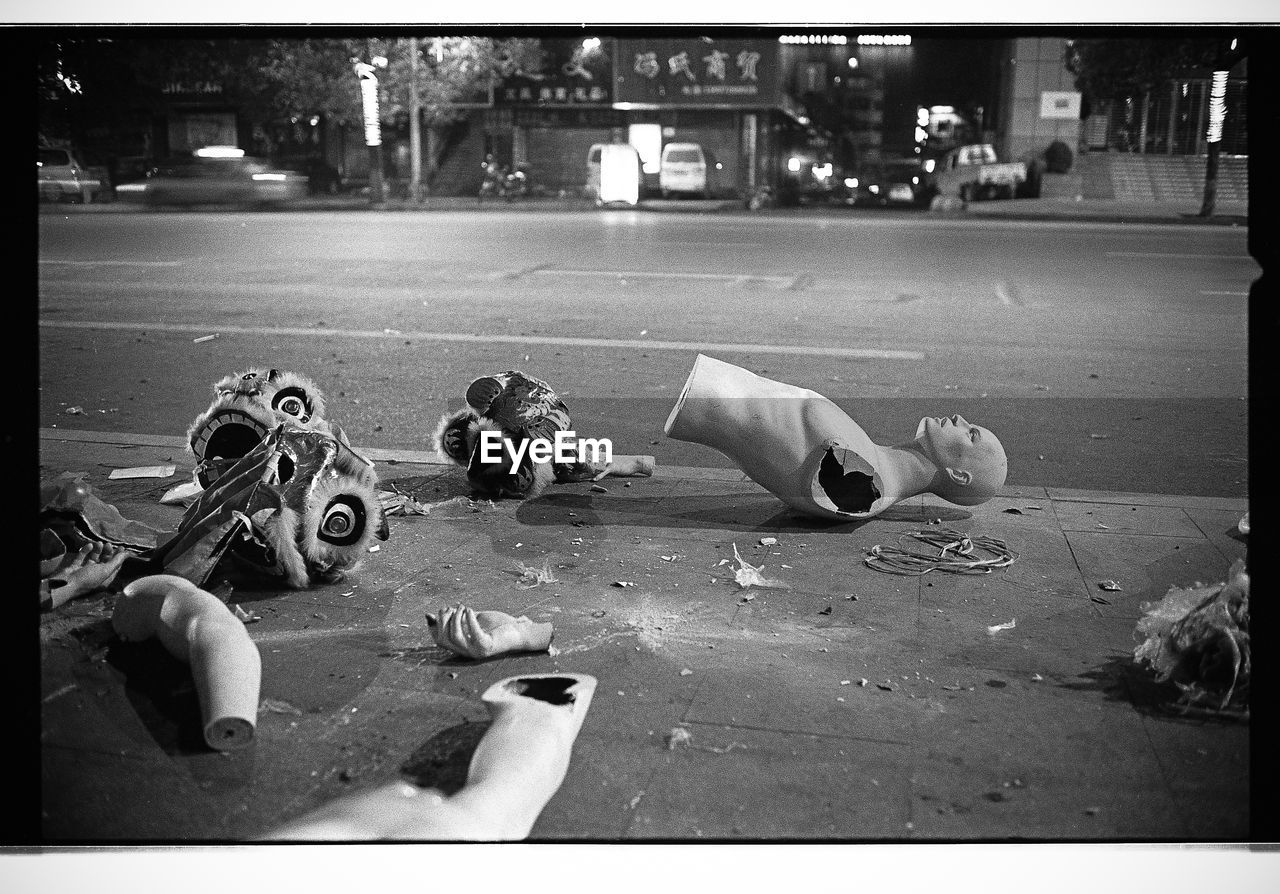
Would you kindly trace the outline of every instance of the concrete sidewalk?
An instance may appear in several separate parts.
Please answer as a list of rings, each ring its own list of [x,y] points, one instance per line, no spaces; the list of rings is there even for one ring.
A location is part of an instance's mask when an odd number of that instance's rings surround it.
[[[230,600],[262,617],[247,627],[263,656],[262,701],[254,745],[225,756],[204,749],[190,674],[154,644],[124,645],[110,631],[111,596],[87,597],[41,617],[43,835],[47,843],[248,839],[332,798],[394,779],[410,756],[446,789],[457,786],[488,714],[478,697],[490,683],[509,675],[555,671],[591,673],[600,680],[565,781],[534,827],[533,840],[657,839],[1235,841],[1250,837],[1249,723],[1168,709],[1169,692],[1131,661],[1140,606],[1176,585],[1220,581],[1248,545],[1235,531],[1245,500],[1012,487],[984,506],[962,509],[930,497],[913,499],[866,523],[829,525],[800,517],[734,470],[660,467],[654,478],[554,486],[535,501],[443,506],[425,517],[391,518],[391,538],[346,581],[301,592],[238,586]],[[164,490],[190,477],[190,459],[179,438],[45,430],[40,433],[41,478],[75,470],[126,516],[171,531],[182,510],[158,504]],[[433,646],[423,613],[458,602],[554,623],[556,651],[477,662],[455,658]],[[911,546],[904,534],[939,527],[1003,539],[1018,554],[1015,564],[988,575],[904,577],[875,572],[861,561],[873,545]],[[374,451],[382,481],[431,504],[469,493],[460,471],[420,455]],[[789,588],[740,590],[730,571],[735,543],[744,558]],[[111,468],[177,464],[172,479],[107,480]],[[520,566],[546,563],[558,580],[529,589],[519,582]],[[677,727],[692,735],[687,744],[667,747]]]

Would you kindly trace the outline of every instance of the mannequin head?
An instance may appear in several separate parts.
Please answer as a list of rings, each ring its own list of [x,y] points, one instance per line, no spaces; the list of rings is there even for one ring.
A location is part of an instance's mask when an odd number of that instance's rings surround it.
[[[929,491],[955,504],[968,506],[983,503],[996,494],[1004,483],[1007,473],[1007,458],[1002,444],[991,431],[968,422],[958,414],[947,417],[924,417],[919,424],[914,442],[938,468]]]

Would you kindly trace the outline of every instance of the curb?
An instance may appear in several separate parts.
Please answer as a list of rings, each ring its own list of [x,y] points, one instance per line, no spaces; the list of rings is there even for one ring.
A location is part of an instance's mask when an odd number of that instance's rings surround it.
[[[264,208],[234,204],[177,205],[156,207],[137,202],[121,201],[84,205],[40,203],[38,214],[89,214],[144,213],[161,214],[253,211],[257,213],[344,212],[372,211],[409,213],[486,212],[495,211],[581,213],[609,210],[590,201],[575,199],[527,199],[511,203],[500,202],[478,203],[466,197],[441,197],[425,200],[417,206],[402,200],[373,204],[363,199],[334,200],[304,199],[285,205]],[[946,211],[905,211],[929,220],[950,219],[1006,220],[1016,222],[1047,221],[1060,222],[1248,227],[1249,214],[1217,214],[1205,219],[1193,213],[1153,206],[1148,212],[1084,210],[1078,212],[1021,210],[1017,208],[993,209],[985,206],[981,209],[968,208]],[[824,216],[853,214],[848,208],[813,206],[748,210],[741,200],[644,200],[635,206],[619,206],[628,210],[655,213],[701,214],[737,214],[755,216]]]
[[[1024,486],[1011,485],[1004,488],[997,499],[1045,499],[1058,502],[1112,503],[1172,508],[1216,509],[1243,512],[1249,508],[1248,498],[1096,491],[1054,487]],[[188,443],[183,437],[115,432],[40,428],[39,440],[91,445],[168,448],[186,452]],[[680,479],[694,481],[743,482],[751,480],[737,468],[669,466],[658,464],[653,477],[657,479]],[[380,448],[357,448],[357,452],[375,462],[433,466],[443,470],[455,468],[454,464],[443,460],[436,452]]]

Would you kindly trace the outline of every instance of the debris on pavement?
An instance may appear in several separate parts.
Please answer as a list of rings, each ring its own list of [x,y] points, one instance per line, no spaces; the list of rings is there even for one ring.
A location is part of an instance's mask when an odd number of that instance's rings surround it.
[[[193,339],[191,343],[196,344],[203,343],[217,339],[220,335],[217,333],[199,337]]]
[[[767,546],[776,545],[778,542],[777,538],[773,537],[764,537],[759,540],[759,545]]]
[[[823,609],[818,612],[819,615],[831,615],[833,612],[833,606],[829,605]]]
[[[1119,591],[1122,589],[1119,583],[1114,580],[1109,579],[1098,582],[1098,587],[1105,591]]]
[[[426,618],[431,635],[436,644],[460,655],[474,659],[488,658],[509,652],[537,652],[549,650],[554,629],[550,623],[535,623],[525,616],[515,617],[499,611],[475,611],[458,603],[454,607],[442,609],[437,613],[427,613]]]
[[[761,573],[765,566],[753,566],[743,560],[734,542],[733,547],[735,559],[741,566],[735,570],[735,580],[741,589],[746,589],[753,586],[765,588],[777,588],[784,589],[790,586],[781,581],[765,578]]]
[[[40,525],[59,537],[63,543],[77,548],[86,542],[101,542],[125,548],[135,552],[142,552],[155,546],[163,532],[144,523],[125,518],[115,506],[100,499],[81,473],[63,473],[56,478],[42,481],[40,487]]]
[[[261,620],[261,616],[251,611],[245,610],[238,604],[231,605],[231,607],[236,618],[245,624],[249,624]]]
[[[619,580],[612,583],[611,586],[622,588],[632,587],[636,586],[635,582]]]
[[[549,567],[549,560],[545,560],[541,568],[532,567],[524,564],[523,562],[519,563],[519,581],[525,589],[535,588],[544,583],[555,583],[559,582]]]
[[[686,667],[680,671],[680,676],[687,676],[692,674],[693,672],[691,669]]]
[[[1010,621],[986,627],[988,635],[994,635],[1001,631],[1016,628],[1016,619],[1011,619]]]
[[[1016,507],[1010,507],[1003,510],[1001,510],[1005,513],[1012,514],[1017,514],[1019,515],[1024,514],[1022,510]]]
[[[591,492],[604,493],[609,493],[608,488],[602,485],[598,484],[592,484],[590,488]]]
[[[666,746],[668,750],[675,750],[678,746],[683,745],[687,746],[691,744],[693,738],[690,732],[684,727],[673,727],[665,738]]]
[[[492,500],[475,500],[466,496],[459,496],[432,503],[422,503],[399,490],[393,482],[390,486],[393,490],[378,490],[377,495],[385,515],[392,516],[430,515],[432,511],[453,507],[465,508],[473,512],[479,512],[496,507]]]
[[[76,406],[71,406],[62,412],[66,415],[85,415],[84,407]]]
[[[271,713],[298,716],[302,716],[304,712],[286,701],[268,698],[263,698],[260,704],[260,710],[267,711]]]
[[[1222,711],[1247,712],[1251,672],[1249,617],[1250,578],[1243,559],[1237,559],[1229,569],[1226,582],[1207,586],[1199,583],[1189,588],[1172,587],[1159,602],[1141,604],[1145,613],[1138,623],[1135,633],[1145,639],[1134,651],[1135,662],[1152,668],[1159,682],[1172,681],[1180,689],[1184,704]]]
[[[906,535],[938,549],[937,555],[877,545],[872,546],[863,563],[877,571],[901,575],[922,575],[937,570],[961,574],[986,574],[995,569],[1008,567],[1018,558],[1002,539],[974,536],[944,528],[933,531],[910,532]]]
[[[151,466],[113,469],[108,476],[109,479],[130,479],[153,478],[163,478],[172,477],[175,473],[177,466],[171,464]]]

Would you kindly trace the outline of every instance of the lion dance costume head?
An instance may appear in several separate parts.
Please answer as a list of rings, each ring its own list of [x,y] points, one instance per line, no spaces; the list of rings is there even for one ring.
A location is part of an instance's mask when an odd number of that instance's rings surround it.
[[[196,481],[205,489],[185,514],[174,537],[156,549],[155,556],[169,573],[179,574],[200,586],[228,554],[258,571],[283,578],[289,587],[304,588],[315,582],[333,582],[355,569],[374,539],[386,540],[389,532],[376,492],[377,477],[372,463],[354,451],[340,427],[324,418],[324,398],[313,382],[298,374],[274,370],[253,370],[226,377],[214,386],[215,400],[191,425],[187,440],[196,460]]]

